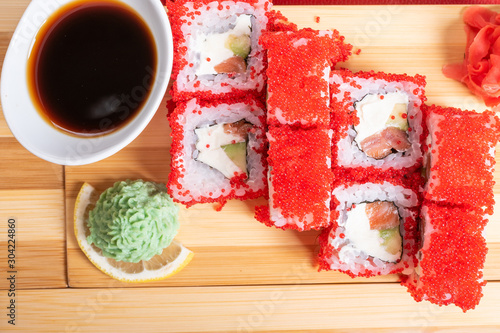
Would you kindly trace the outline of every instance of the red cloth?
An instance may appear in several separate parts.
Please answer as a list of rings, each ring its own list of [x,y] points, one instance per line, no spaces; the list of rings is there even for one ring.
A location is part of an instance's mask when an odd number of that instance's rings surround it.
[[[466,4],[470,5],[477,4],[498,4],[499,0],[274,0],[273,3],[275,5],[397,5],[412,5],[435,4]]]
[[[471,5],[476,4],[498,4],[498,0],[273,0],[274,5],[397,5],[411,5],[434,4],[467,4]],[[168,0],[161,0],[163,4]]]

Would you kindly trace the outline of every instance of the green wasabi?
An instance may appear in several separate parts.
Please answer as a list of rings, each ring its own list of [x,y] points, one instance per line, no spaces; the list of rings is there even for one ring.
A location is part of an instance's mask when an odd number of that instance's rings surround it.
[[[94,208],[89,214],[88,225],[91,234],[87,238],[88,244],[93,244],[102,250],[104,256],[120,261],[137,263],[142,260],[146,261],[158,254],[162,253],[163,249],[169,246],[179,229],[178,213],[179,209],[167,193],[164,185],[139,180],[133,181],[126,181],[116,182],[113,186],[102,193]]]

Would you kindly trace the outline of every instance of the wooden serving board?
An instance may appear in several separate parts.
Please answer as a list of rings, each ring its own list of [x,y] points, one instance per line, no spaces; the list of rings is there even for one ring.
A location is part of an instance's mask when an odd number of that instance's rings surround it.
[[[394,276],[354,279],[337,272],[317,272],[315,257],[318,249],[317,231],[299,233],[266,227],[253,219],[254,205],[264,203],[263,199],[244,202],[231,201],[218,213],[210,203],[181,210],[181,229],[177,238],[196,253],[194,259],[182,272],[167,280],[137,285],[118,282],[97,270],[80,251],[73,232],[73,205],[82,183],[87,181],[101,191],[119,180],[140,178],[165,183],[169,172],[170,131],[166,117],[166,96],[155,117],[143,133],[122,151],[100,162],[85,166],[63,167],[51,164],[32,156],[13,138],[0,112],[0,226],[0,274],[7,270],[7,229],[3,224],[11,217],[16,217],[18,246],[18,324],[14,329],[24,331],[111,331],[246,332],[356,330],[370,332],[444,330],[461,327],[465,332],[480,325],[484,330],[500,328],[500,221],[500,166],[495,173],[496,209],[485,232],[489,250],[484,271],[489,283],[484,291],[485,296],[477,308],[465,314],[453,306],[442,308],[426,303],[415,303]],[[486,107],[459,83],[445,78],[441,73],[442,64],[462,60],[465,42],[461,17],[464,6],[289,6],[276,8],[299,26],[320,29],[337,28],[348,41],[363,50],[342,65],[352,70],[368,70],[427,75],[427,102],[468,109],[482,110]],[[2,61],[9,41],[28,0],[1,0],[0,5],[0,61]],[[6,291],[9,287],[4,276],[0,276],[0,310],[9,301]],[[14,330],[6,321],[4,312],[0,311],[0,332]],[[500,164],[500,144],[497,148],[496,162]]]

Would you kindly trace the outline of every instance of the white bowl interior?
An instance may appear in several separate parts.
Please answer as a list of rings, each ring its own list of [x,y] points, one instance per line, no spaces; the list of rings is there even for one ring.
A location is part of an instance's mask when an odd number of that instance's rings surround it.
[[[147,125],[158,109],[167,87],[172,67],[173,50],[171,29],[164,9],[159,0],[119,0],[135,9],[148,25],[155,39],[157,50],[157,68],[156,75],[150,95],[140,112],[128,124],[109,134],[87,138],[72,136],[56,129],[40,116],[30,98],[26,79],[27,75],[27,60],[37,32],[43,23],[56,9],[75,0],[33,0],[28,7],[18,25],[10,43],[3,65],[1,81],[1,98],[4,114],[9,128],[20,143],[31,152],[39,157],[51,162],[64,165],[81,165],[95,162],[103,159],[117,152],[137,137]]]

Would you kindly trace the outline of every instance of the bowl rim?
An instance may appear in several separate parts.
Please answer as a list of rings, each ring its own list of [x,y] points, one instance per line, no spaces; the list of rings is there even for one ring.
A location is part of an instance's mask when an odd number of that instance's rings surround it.
[[[171,74],[173,61],[173,41],[171,27],[165,9],[158,0],[110,0],[127,4],[139,14],[153,34],[156,45],[157,55],[156,74],[151,91],[141,111],[129,122],[117,130],[110,133],[91,137],[74,136],[57,129],[42,118],[31,101],[14,101],[16,94],[15,89],[21,89],[26,94],[28,90],[26,77],[17,73],[26,73],[26,67],[27,59],[19,59],[18,50],[29,55],[38,31],[48,17],[61,7],[76,0],[56,0],[57,6],[53,5],[54,1],[46,0],[32,0],[23,14],[15,30],[6,53],[3,65],[0,82],[1,88],[0,92],[3,112],[8,127],[20,144],[33,154],[47,161],[61,165],[83,165],[93,163],[106,158],[116,153],[128,145],[144,130],[156,113],[165,95]],[[50,143],[34,142],[29,139],[30,134],[25,133],[30,130],[24,128],[13,104],[22,103],[32,107],[27,111],[32,115],[34,111],[45,124],[39,131],[50,133],[53,137]],[[66,149],[66,154],[56,154],[43,148],[50,146],[55,143],[60,149],[59,153]],[[38,15],[39,23],[33,26],[32,15]],[[143,12],[147,11],[151,13],[148,18],[140,14],[142,6]],[[31,24],[31,33],[26,37],[26,28]],[[40,11],[40,8],[47,8],[51,5],[51,10]],[[159,41],[159,37],[166,37]],[[17,74],[18,78],[12,78]],[[36,122],[41,123],[37,118]]]

